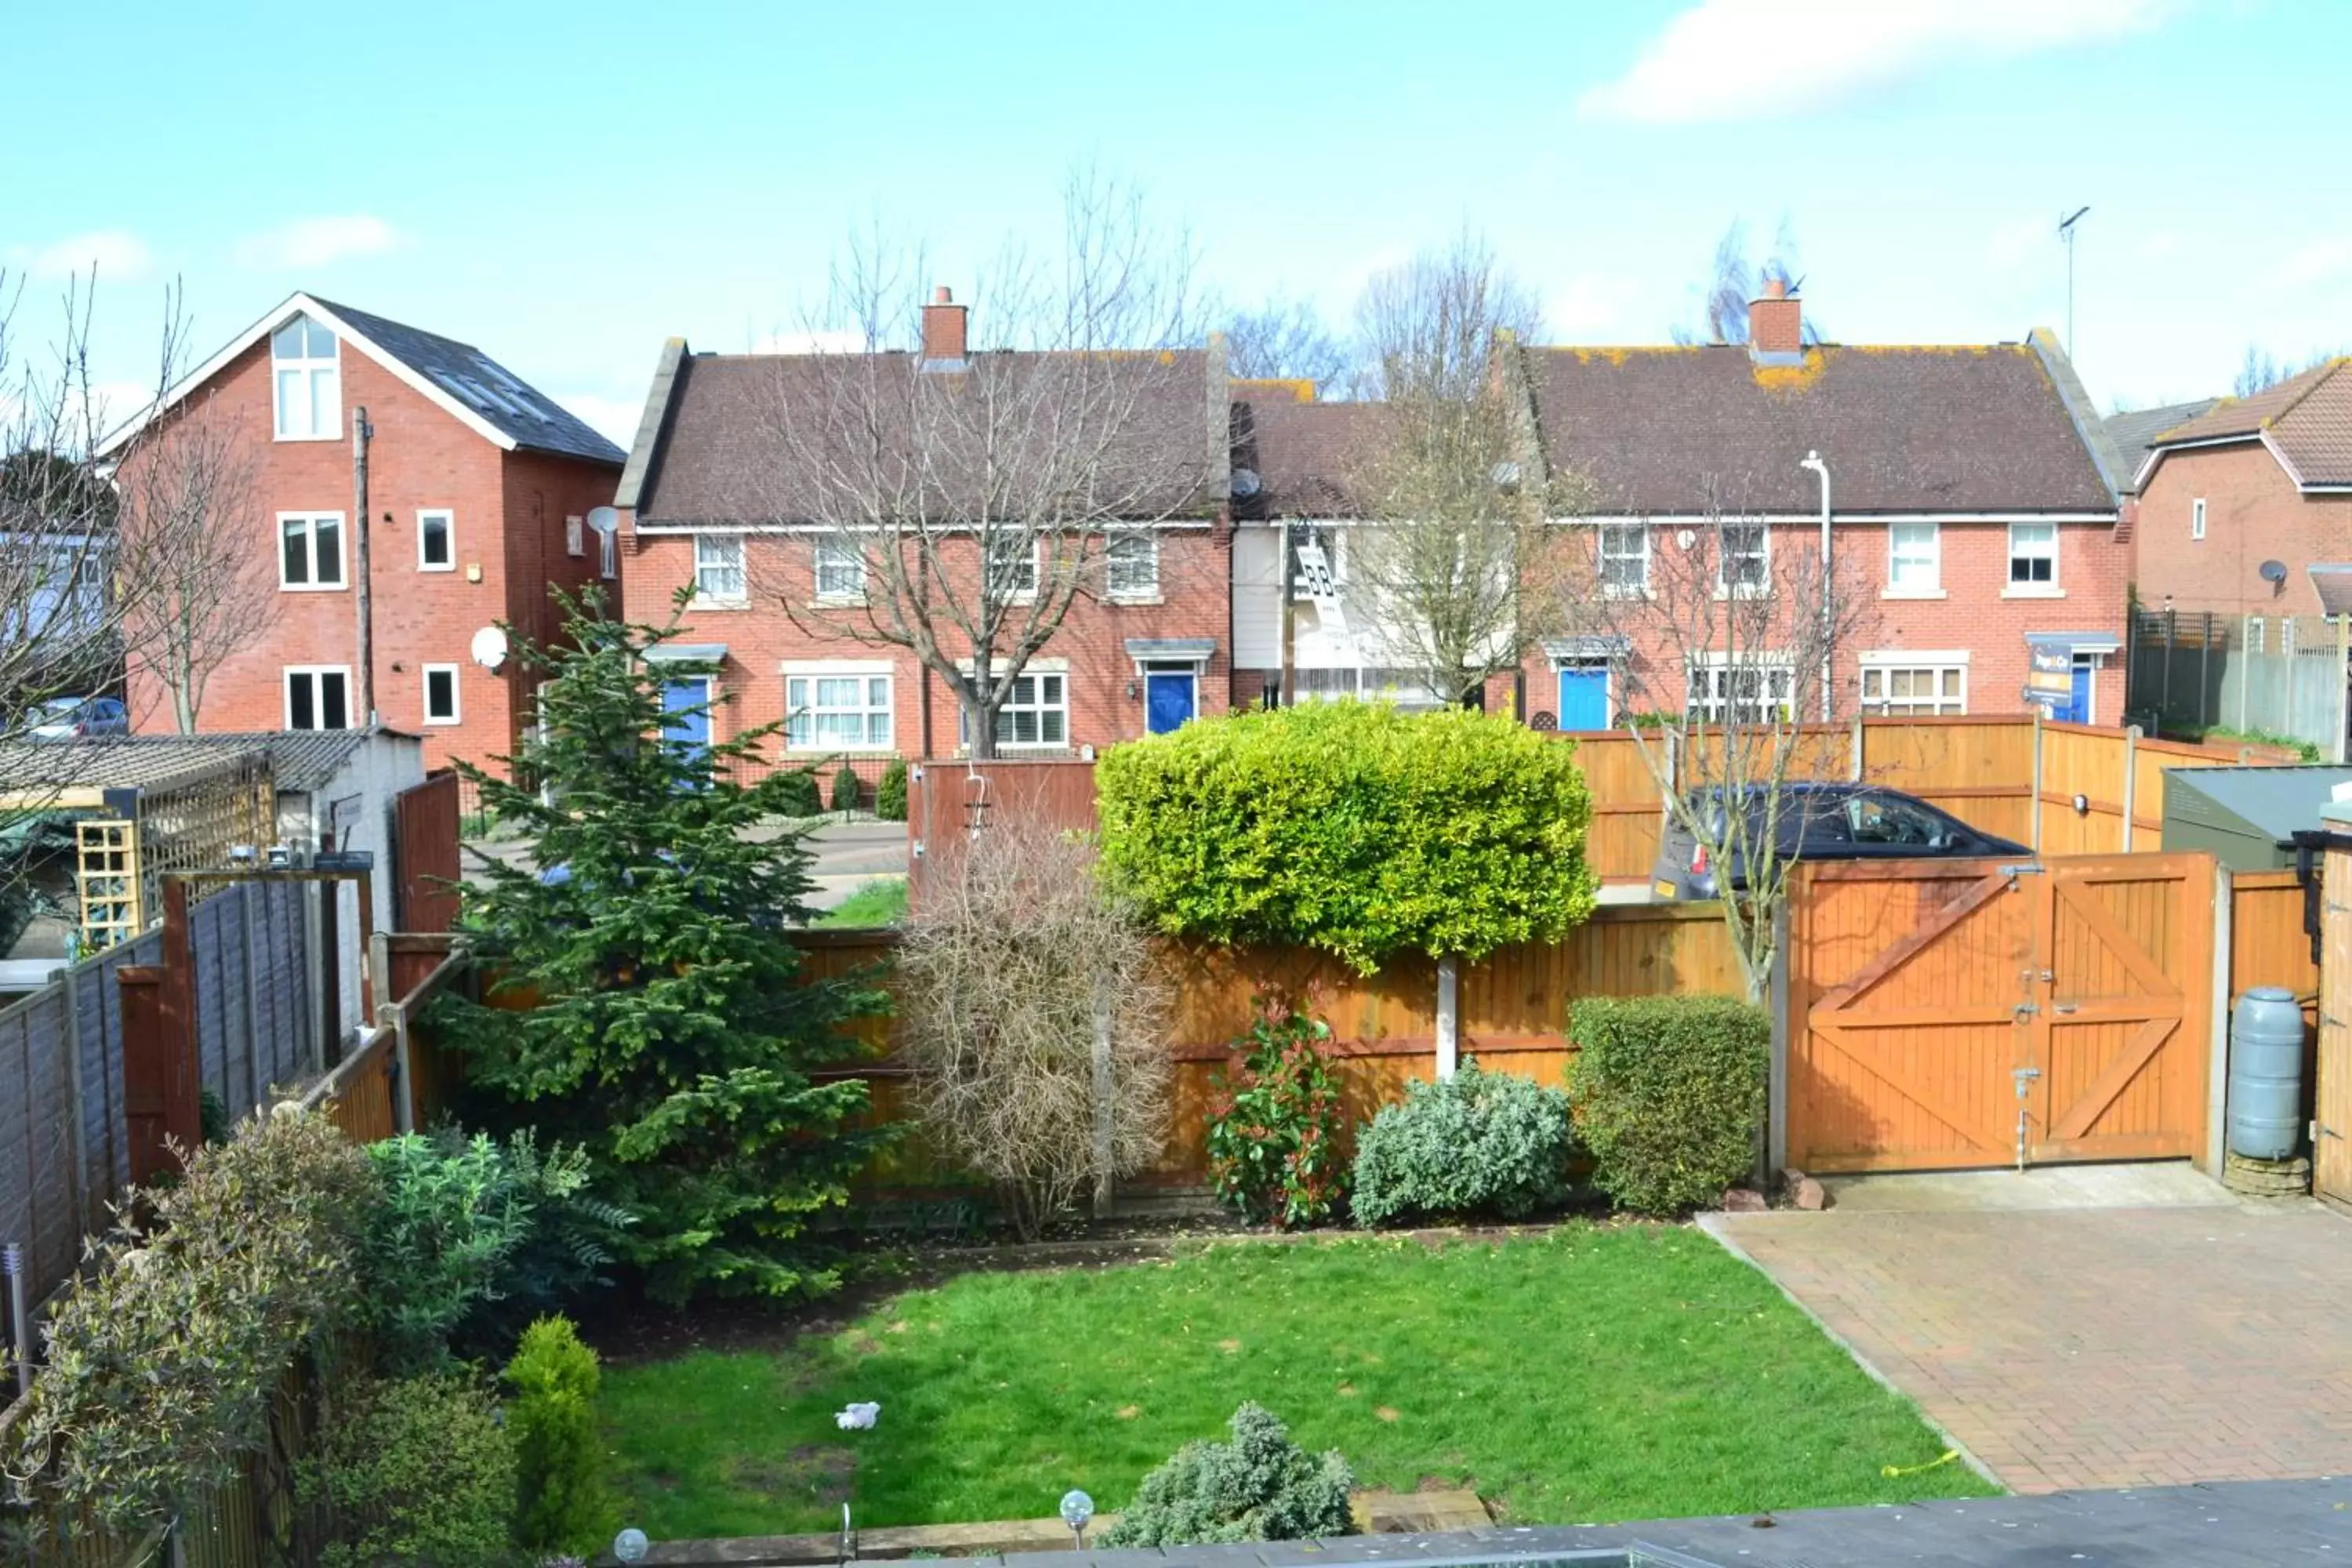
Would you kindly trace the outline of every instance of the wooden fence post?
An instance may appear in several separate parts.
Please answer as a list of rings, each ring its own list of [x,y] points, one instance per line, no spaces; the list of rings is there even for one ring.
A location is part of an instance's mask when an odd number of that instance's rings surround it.
[[[2032,755],[2031,776],[2031,830],[2030,846],[2036,856],[2041,855],[2042,844],[2042,792],[2045,737],[2043,727],[2044,705],[2038,701],[2031,703],[2032,722]]]
[[[75,986],[68,972],[50,984],[59,999],[62,1011],[61,1037],[68,1059],[70,1100],[68,1135],[69,1158],[72,1165],[69,1191],[76,1235],[87,1235],[93,1227],[89,1224],[88,1153],[86,1142],[87,1095]]]
[[[1851,721],[1850,740],[1850,780],[1859,784],[1865,779],[1865,733],[1864,713],[1858,705]]]
[[[2212,1013],[2209,1048],[2208,1110],[2205,1145],[2200,1163],[2209,1176],[2220,1181],[2224,1169],[2231,994],[2234,900],[2234,881],[2229,867],[2214,866],[2212,938]]]
[[[2126,725],[2122,742],[2123,773],[2120,792],[2122,807],[2121,851],[2129,854],[2134,849],[2137,786],[2136,748],[2142,732],[2137,725]]]
[[[1109,996],[1098,993],[1094,1005],[1092,1055],[1092,1131],[1095,1173],[1093,1209],[1096,1218],[1108,1218],[1114,1203],[1115,1127],[1113,1103],[1116,1089],[1112,1047],[1112,1012]]]
[[[185,881],[174,877],[163,880],[163,973],[162,1001],[170,1054],[165,1113],[168,1133],[191,1152],[202,1142],[202,1081],[195,1004],[194,963],[188,913],[188,888]]]
[[[1758,1190],[1768,1190],[1771,1173],[1788,1166],[1788,1070],[1794,1021],[1790,1016],[1790,980],[1791,923],[1790,898],[1785,896],[1774,914],[1775,943],[1768,1001],[1770,1027],[1770,1048],[1768,1073],[1768,1112],[1758,1175]],[[1801,868],[1790,884],[1790,890],[1801,889],[1803,881]]]

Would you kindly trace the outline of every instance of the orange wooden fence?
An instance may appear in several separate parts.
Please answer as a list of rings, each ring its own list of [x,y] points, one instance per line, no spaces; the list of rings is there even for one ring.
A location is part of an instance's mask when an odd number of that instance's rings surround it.
[[[1142,1190],[1197,1187],[1205,1180],[1206,1124],[1214,1079],[1248,1026],[1258,996],[1289,999],[1329,1024],[1337,1068],[1351,1120],[1361,1121],[1403,1094],[1406,1082],[1433,1077],[1435,1059],[1435,966],[1427,959],[1403,958],[1363,977],[1330,956],[1301,949],[1223,949],[1170,942],[1160,950],[1173,996],[1167,1047],[1174,1066],[1170,1121],[1160,1157],[1150,1171],[1121,1185]],[[1567,1031],[1569,1005],[1578,997],[1700,993],[1743,995],[1744,988],[1718,909],[1711,904],[1605,907],[1561,942],[1509,947],[1460,968],[1460,1046],[1485,1066],[1558,1083],[1574,1050]],[[799,932],[809,979],[887,970],[893,933],[873,931]],[[856,1031],[876,1057],[848,1072],[870,1085],[873,1122],[895,1121],[904,1114],[905,1072],[886,1055],[886,1020],[861,1020]],[[877,1187],[915,1189],[957,1184],[931,1152],[903,1137],[869,1173]]]

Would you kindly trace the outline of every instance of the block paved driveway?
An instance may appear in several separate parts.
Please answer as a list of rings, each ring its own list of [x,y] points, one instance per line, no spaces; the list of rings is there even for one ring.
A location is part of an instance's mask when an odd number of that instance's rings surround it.
[[[1752,1259],[2017,1492],[2352,1473],[2352,1220],[2314,1204],[2256,1206],[2218,1202],[2200,1206],[1938,1212],[1832,1211],[1709,1216],[1707,1227]]]

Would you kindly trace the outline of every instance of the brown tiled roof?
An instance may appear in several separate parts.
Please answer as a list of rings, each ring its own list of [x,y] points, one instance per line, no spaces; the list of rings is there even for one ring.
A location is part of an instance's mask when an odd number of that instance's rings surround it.
[[[2165,432],[2155,444],[2163,447],[2236,437],[2267,436],[2303,486],[2352,485],[2352,357],[2337,357],[2247,397],[2224,400],[2200,416]]]
[[[1310,403],[1286,396],[1243,398],[1239,390],[1256,384],[1238,384],[1233,414],[1234,468],[1251,470],[1259,477],[1261,488],[1254,497],[1236,500],[1236,516],[1265,518],[1349,516],[1355,509],[1349,496],[1349,473],[1364,445],[1373,439],[1381,405],[1367,403]]]
[[[683,355],[655,431],[635,506],[640,523],[670,525],[828,520],[840,510],[816,505],[819,461],[837,473],[858,471],[870,460],[844,432],[866,411],[903,431],[919,399],[908,390],[918,362],[904,352],[869,355]],[[1063,421],[1038,420],[1041,437],[1059,439],[1064,453],[1107,442],[1092,479],[1118,489],[1121,470],[1137,479],[1136,513],[1161,516],[1206,508],[1224,476],[1213,461],[1210,364],[1204,350],[1096,356],[1079,369],[1074,354],[973,353],[960,373],[923,372],[919,397],[1024,399],[1066,411]],[[1012,419],[957,416],[944,401],[924,443],[922,488],[937,516],[973,511],[985,461],[970,433],[985,426],[999,444]],[[892,488],[915,489],[914,443],[901,433],[878,459]],[[1043,389],[1048,378],[1085,376],[1084,390],[1066,398]]]
[[[2157,444],[2171,429],[2214,408],[2219,399],[2206,398],[2186,403],[2119,412],[2104,418],[2103,426],[2124,464],[2126,489],[2136,483],[2136,476]]]
[[[1829,465],[1838,512],[2113,511],[2116,503],[2068,405],[2032,345],[2007,343],[1962,347],[1812,347],[1794,364],[1759,364],[1742,345],[1617,350],[1534,347],[1526,353],[1530,387],[1549,463],[1591,481],[1595,510],[1654,515],[1700,514],[1714,510],[1806,514],[1818,508],[1818,480],[1798,464],[1816,449]]]

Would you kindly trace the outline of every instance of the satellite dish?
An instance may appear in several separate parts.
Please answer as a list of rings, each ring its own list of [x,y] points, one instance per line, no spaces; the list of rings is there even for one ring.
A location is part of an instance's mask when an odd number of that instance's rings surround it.
[[[585,518],[586,525],[598,534],[612,534],[617,531],[619,520],[617,510],[610,506],[600,506],[590,510]]]
[[[509,640],[505,632],[496,626],[487,626],[474,634],[470,645],[470,656],[474,661],[488,670],[495,672],[503,665],[509,654]]]
[[[1255,470],[1240,467],[1233,471],[1231,479],[1231,493],[1237,499],[1247,500],[1257,495],[1263,488],[1260,477]]]
[[[2276,560],[2265,560],[2259,565],[2258,574],[2263,580],[2274,585],[2282,584],[2287,580],[2288,573],[2284,563]]]

